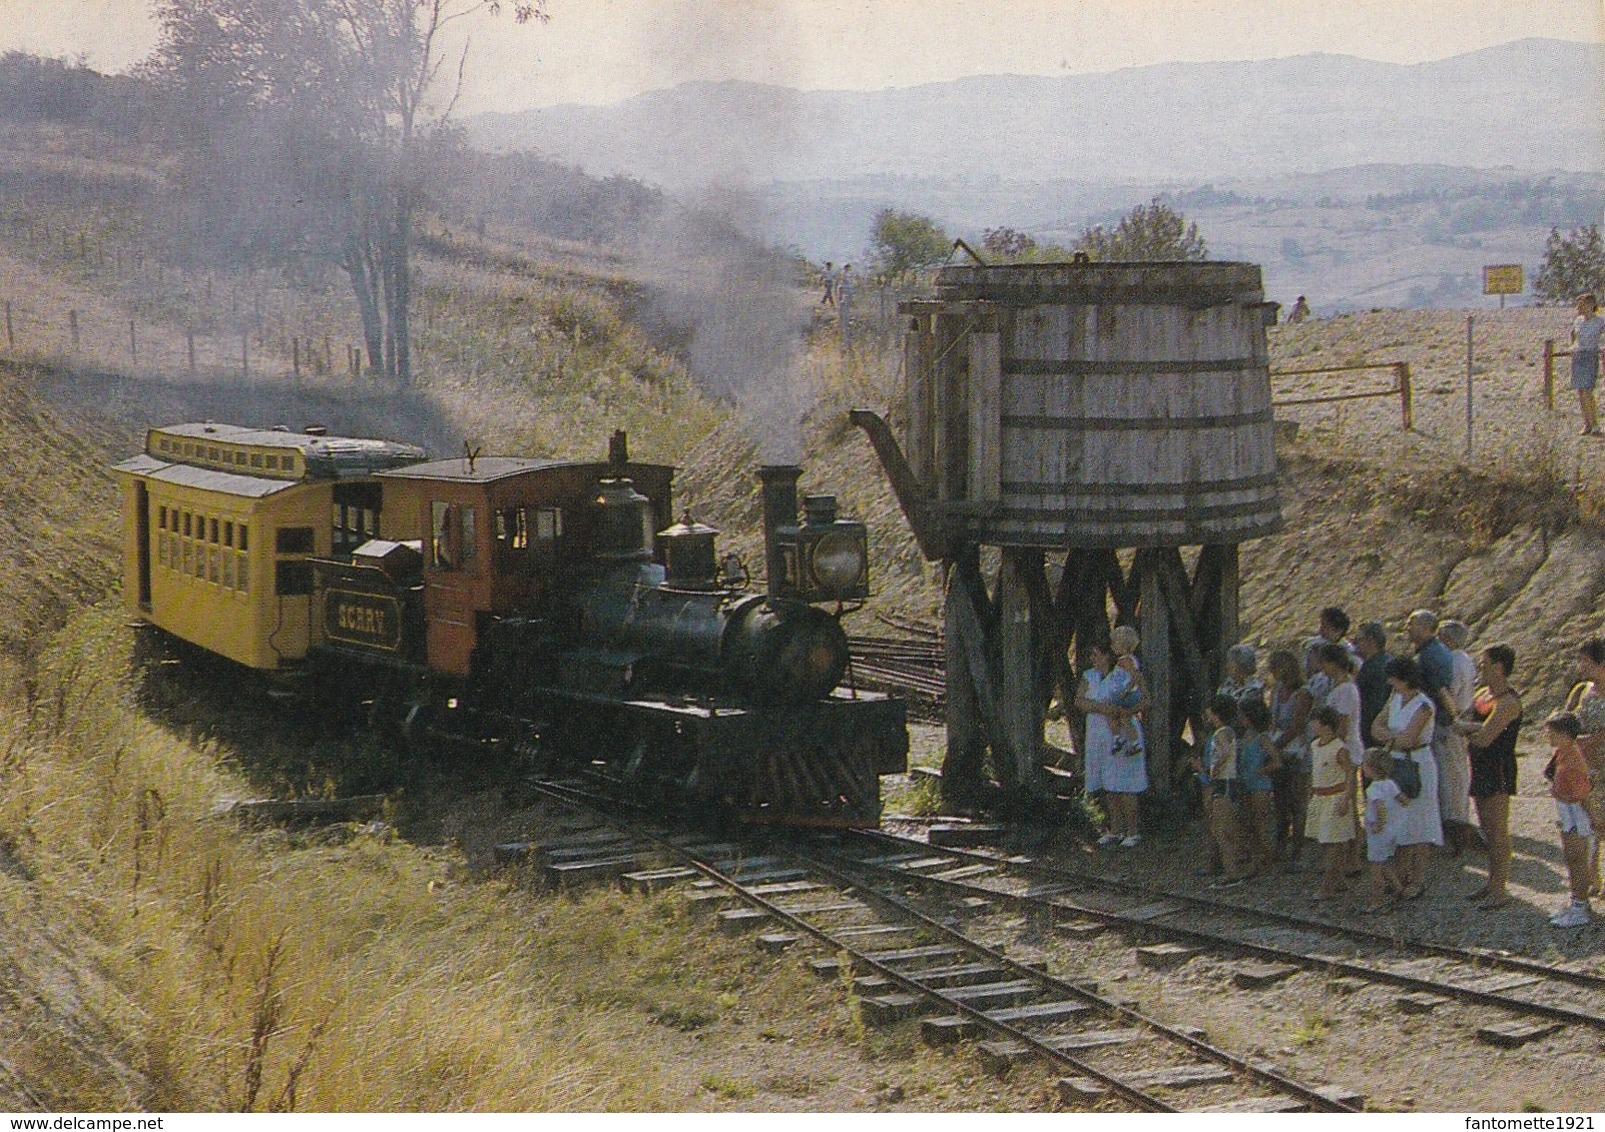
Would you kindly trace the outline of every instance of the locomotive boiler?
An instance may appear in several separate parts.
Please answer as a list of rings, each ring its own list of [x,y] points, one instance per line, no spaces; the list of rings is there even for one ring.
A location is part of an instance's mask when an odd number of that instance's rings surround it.
[[[484,750],[586,769],[659,804],[714,808],[749,822],[838,826],[874,825],[880,814],[879,776],[906,769],[907,735],[901,701],[852,688],[850,651],[838,616],[869,597],[866,529],[838,515],[833,496],[809,496],[799,509],[799,467],[770,467],[761,471],[767,587],[758,591],[736,558],[718,559],[715,531],[686,515],[672,522],[672,467],[630,461],[623,435],[617,433],[604,462],[473,456],[428,462],[418,450],[313,435],[239,430],[238,440],[269,447],[366,452],[366,462],[281,454],[270,485],[238,472],[228,432],[200,450],[232,471],[197,479],[190,467],[146,454],[124,464],[129,573],[151,572],[149,527],[160,521],[158,584],[136,609],[160,627],[188,625],[176,612],[189,589],[209,587],[207,538],[227,537],[231,580],[261,579],[224,601],[258,609],[241,623],[272,628],[266,639],[232,651],[267,661],[256,665],[315,690],[326,711],[361,711],[403,743],[432,750]],[[231,494],[208,505],[238,515],[222,523],[151,501],[175,477],[193,489]],[[273,516],[293,513],[298,524],[322,510],[329,527],[276,527]],[[201,546],[168,548],[169,522]]]

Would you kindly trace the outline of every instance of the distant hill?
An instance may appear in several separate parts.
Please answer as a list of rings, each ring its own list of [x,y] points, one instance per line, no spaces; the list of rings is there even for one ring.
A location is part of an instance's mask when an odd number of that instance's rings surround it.
[[[491,149],[531,149],[598,174],[623,173],[679,191],[710,181],[801,181],[878,175],[1006,177],[1022,181],[1059,179],[1197,181],[1286,175],[1377,163],[1597,171],[1605,167],[1605,45],[1528,39],[1430,63],[1403,66],[1326,53],[1247,63],[1176,63],[1065,77],[987,76],[881,91],[804,91],[744,82],[690,83],[605,106],[566,105],[470,118],[463,123],[476,143]]]

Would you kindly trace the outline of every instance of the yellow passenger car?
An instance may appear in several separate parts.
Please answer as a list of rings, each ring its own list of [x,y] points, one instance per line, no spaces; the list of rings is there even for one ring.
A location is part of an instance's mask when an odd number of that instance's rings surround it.
[[[310,641],[313,574],[310,558],[347,555],[370,538],[411,539],[421,537],[412,515],[383,516],[381,488],[373,473],[425,459],[423,449],[390,441],[329,436],[316,426],[300,433],[197,422],[148,430],[144,452],[115,466],[123,499],[125,603],[134,614],[186,641],[250,667],[270,671],[294,666],[305,658]]]

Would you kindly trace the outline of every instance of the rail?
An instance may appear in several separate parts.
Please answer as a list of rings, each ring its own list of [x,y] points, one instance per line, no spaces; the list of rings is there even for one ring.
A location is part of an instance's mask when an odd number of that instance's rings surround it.
[[[1303,1085],[1264,1065],[1210,1044],[1200,1031],[1166,1025],[1129,1002],[1100,996],[1095,988],[1010,957],[1003,950],[961,930],[937,909],[921,910],[899,893],[914,874],[847,853],[837,839],[808,837],[776,852],[724,833],[648,828],[620,813],[621,807],[578,784],[548,780],[529,783],[535,794],[586,811],[595,819],[589,830],[568,828],[575,840],[508,844],[504,861],[543,861],[547,879],[558,885],[615,881],[630,890],[648,892],[683,886],[688,909],[719,910],[726,931],[766,924],[772,929],[758,941],[767,951],[778,952],[805,938],[828,953],[810,965],[823,976],[849,968],[857,973],[865,1020],[883,1024],[936,1011],[922,1026],[928,1042],[990,1032],[1001,1057],[1030,1054],[1077,1075],[1060,1081],[1060,1091],[1082,1101],[1104,1093],[1144,1111],[1177,1111],[1177,1105],[1152,1090],[1195,1085],[1231,1087],[1237,1109],[1355,1111],[1354,1103],[1335,1091]],[[1093,1051],[1132,1044],[1145,1036],[1143,1065],[1161,1048],[1185,1052],[1187,1062],[1156,1072],[1112,1065]],[[1104,1018],[1135,1023],[1129,1032],[1096,1028]],[[908,933],[913,940],[888,947],[889,937]]]
[[[1391,370],[1395,379],[1392,387],[1388,389],[1325,395],[1318,397],[1278,400],[1273,399],[1273,407],[1321,404],[1352,400],[1399,396],[1403,431],[1413,431],[1412,388],[1409,363],[1395,362],[1273,371],[1269,375],[1274,378],[1376,370]]]

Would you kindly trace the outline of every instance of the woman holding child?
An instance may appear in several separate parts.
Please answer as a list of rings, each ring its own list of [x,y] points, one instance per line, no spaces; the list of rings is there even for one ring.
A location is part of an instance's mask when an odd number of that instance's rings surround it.
[[[1134,666],[1121,667],[1114,645],[1099,643],[1091,648],[1092,667],[1083,673],[1075,704],[1087,716],[1084,747],[1085,791],[1089,796],[1102,791],[1109,825],[1098,844],[1134,847],[1141,841],[1138,831],[1139,798],[1148,788],[1145,752],[1140,723],[1132,714],[1140,707],[1142,687]],[[1127,638],[1121,640],[1122,658],[1131,656],[1136,644]]]

